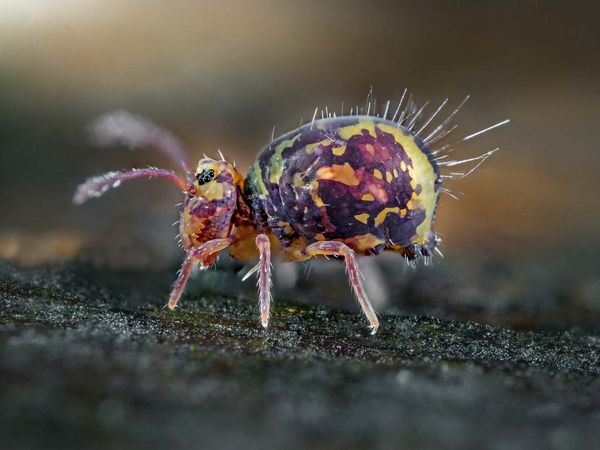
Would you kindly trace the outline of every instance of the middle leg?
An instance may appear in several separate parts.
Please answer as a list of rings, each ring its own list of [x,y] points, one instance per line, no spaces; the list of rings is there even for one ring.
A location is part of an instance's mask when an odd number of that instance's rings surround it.
[[[271,257],[270,240],[265,234],[261,234],[256,237],[255,243],[259,251],[259,261],[258,265],[259,279],[258,281],[261,323],[264,328],[267,328],[270,315],[270,304],[272,300],[271,291],[272,280],[271,275]]]

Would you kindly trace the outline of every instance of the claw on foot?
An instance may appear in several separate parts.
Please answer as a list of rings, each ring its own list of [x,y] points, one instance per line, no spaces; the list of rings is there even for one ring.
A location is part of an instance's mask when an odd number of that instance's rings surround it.
[[[175,299],[170,299],[167,305],[167,306],[170,310],[174,310],[176,309],[178,305],[177,304],[178,301]]]
[[[269,319],[264,317],[261,317],[261,322],[262,326],[266,329],[268,328]]]

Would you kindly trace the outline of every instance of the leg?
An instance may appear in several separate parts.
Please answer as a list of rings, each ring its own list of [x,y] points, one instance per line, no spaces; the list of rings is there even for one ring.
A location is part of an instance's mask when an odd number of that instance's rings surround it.
[[[357,298],[366,317],[369,322],[373,335],[377,332],[379,325],[379,321],[373,308],[368,298],[361,281],[361,274],[357,262],[355,252],[343,243],[335,241],[320,241],[310,245],[303,250],[304,255],[309,257],[321,255],[328,256],[326,255],[344,256],[349,278]]]
[[[176,138],[170,133],[160,128],[150,121],[134,115],[126,111],[116,111],[102,115],[91,124],[90,129],[93,141],[98,145],[105,145],[122,144],[131,148],[137,148],[145,146],[155,147],[169,157],[188,174],[189,170],[186,157],[186,151]]]
[[[271,254],[269,238],[263,234],[259,234],[255,240],[259,253],[260,257],[258,265],[259,279],[258,284],[259,290],[260,313],[262,326],[267,328],[270,314],[270,304],[272,300],[271,291],[272,280],[271,279]]]
[[[228,238],[226,239],[216,239],[208,241],[188,252],[184,260],[177,279],[174,285],[168,301],[168,307],[172,309],[176,308],[179,300],[182,294],[191,272],[196,263],[200,263],[202,269],[207,269],[203,261],[214,254],[227,248],[231,244],[232,240]]]

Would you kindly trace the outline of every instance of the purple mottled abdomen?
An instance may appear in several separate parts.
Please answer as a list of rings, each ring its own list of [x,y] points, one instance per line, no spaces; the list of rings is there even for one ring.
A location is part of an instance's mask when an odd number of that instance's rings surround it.
[[[440,184],[439,170],[426,146],[416,137],[393,122],[370,116],[325,118],[304,126],[275,140],[262,151],[248,174],[247,188],[253,202],[257,221],[264,221],[285,247],[302,240],[307,243],[325,240],[343,241],[357,252],[365,254],[377,253],[385,248],[410,254],[407,249],[427,249],[434,241],[433,225]]]

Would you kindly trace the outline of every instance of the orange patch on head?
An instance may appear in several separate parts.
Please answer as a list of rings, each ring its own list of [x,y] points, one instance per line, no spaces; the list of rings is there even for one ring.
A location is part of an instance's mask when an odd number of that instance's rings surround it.
[[[332,164],[334,165],[319,168],[316,174],[316,177],[319,181],[320,179],[331,180],[352,186],[357,186],[359,182],[354,170],[347,161],[342,165]]]

